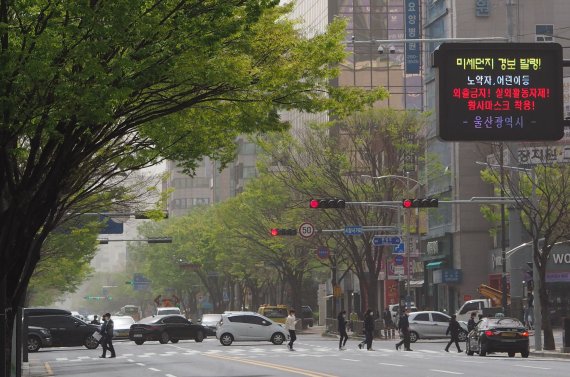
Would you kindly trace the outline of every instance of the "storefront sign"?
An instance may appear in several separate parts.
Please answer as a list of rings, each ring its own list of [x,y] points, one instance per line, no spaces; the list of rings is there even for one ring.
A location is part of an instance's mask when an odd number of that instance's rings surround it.
[[[462,271],[458,269],[444,269],[446,270],[442,270],[442,283],[452,284],[456,284],[461,283],[462,277]]]
[[[490,14],[489,0],[475,0],[475,4],[476,16],[479,17],[488,17]]]
[[[419,0],[406,0],[405,3],[406,7],[405,12],[405,39],[418,39],[421,35],[419,5]],[[415,42],[405,43],[405,74],[420,74],[420,44]]]

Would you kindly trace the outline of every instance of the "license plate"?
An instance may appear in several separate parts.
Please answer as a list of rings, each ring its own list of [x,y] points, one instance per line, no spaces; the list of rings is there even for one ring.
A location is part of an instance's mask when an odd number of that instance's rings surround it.
[[[141,338],[144,336],[141,334],[134,334],[133,337],[137,338]]]
[[[502,335],[500,336],[505,337],[516,337],[516,333],[510,332],[505,332],[500,334]]]

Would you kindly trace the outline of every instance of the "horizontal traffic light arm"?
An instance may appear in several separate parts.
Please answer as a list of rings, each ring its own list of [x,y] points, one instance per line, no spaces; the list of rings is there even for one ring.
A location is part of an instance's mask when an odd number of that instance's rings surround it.
[[[528,200],[528,198],[524,198],[496,197],[473,197],[469,199],[455,200],[438,200],[438,204],[515,204],[523,200]],[[402,207],[402,200],[397,201],[345,201],[345,205],[360,205],[364,206],[371,205],[390,205],[396,207]],[[310,207],[313,208],[319,209],[319,207]]]
[[[297,235],[297,230],[295,229],[288,229],[276,228],[272,228],[270,231],[271,236],[293,236]]]

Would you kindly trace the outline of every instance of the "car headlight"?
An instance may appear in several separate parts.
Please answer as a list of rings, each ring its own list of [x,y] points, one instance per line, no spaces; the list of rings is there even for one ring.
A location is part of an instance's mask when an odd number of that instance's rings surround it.
[[[49,330],[45,329],[41,329],[40,331],[43,335],[47,336],[51,335],[50,334]]]

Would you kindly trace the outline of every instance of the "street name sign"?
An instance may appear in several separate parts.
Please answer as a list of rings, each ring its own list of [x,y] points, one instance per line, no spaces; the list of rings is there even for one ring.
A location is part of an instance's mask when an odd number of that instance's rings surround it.
[[[376,246],[395,245],[399,245],[401,242],[401,237],[399,236],[374,236],[373,239],[373,245]]]
[[[362,226],[345,226],[344,230],[344,234],[348,236],[354,236],[361,235],[363,234],[363,230]]]

